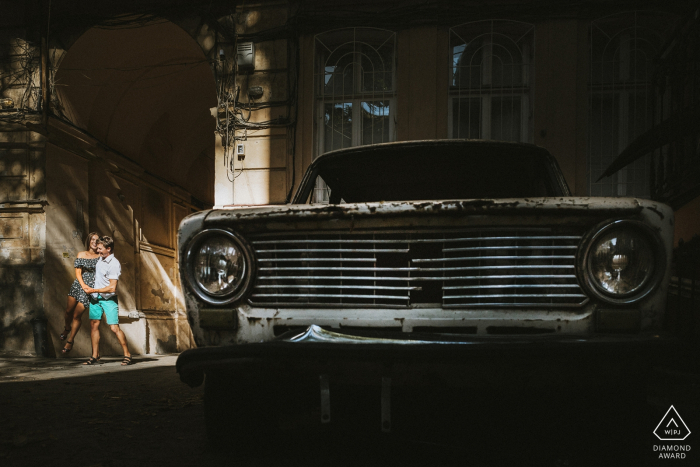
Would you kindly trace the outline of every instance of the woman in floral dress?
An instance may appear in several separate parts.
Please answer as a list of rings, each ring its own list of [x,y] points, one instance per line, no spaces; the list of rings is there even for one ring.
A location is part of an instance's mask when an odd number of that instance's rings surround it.
[[[96,252],[97,241],[100,237],[99,233],[92,232],[87,236],[86,243],[86,251],[78,253],[77,257],[74,263],[76,278],[71,287],[68,296],[67,307],[65,313],[64,331],[59,336],[61,340],[67,339],[66,343],[61,353],[66,354],[72,350],[75,337],[81,325],[81,318],[84,311],[89,308],[89,298],[84,289],[94,286],[95,280],[95,266],[100,256]]]

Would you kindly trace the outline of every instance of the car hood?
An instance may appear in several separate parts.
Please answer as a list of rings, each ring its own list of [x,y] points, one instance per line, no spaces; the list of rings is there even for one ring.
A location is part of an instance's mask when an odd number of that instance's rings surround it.
[[[629,215],[640,212],[646,208],[656,212],[662,220],[668,213],[669,207],[654,201],[632,198],[562,197],[552,198],[453,200],[358,203],[331,205],[278,205],[238,208],[234,207],[210,210],[205,215],[204,224],[215,224],[223,222],[258,222],[266,220],[279,220],[324,219],[377,216],[416,216],[441,214],[448,215],[471,214],[509,214],[527,211],[539,211],[550,214],[557,213],[572,215],[588,213],[598,215],[605,214],[614,215]]]

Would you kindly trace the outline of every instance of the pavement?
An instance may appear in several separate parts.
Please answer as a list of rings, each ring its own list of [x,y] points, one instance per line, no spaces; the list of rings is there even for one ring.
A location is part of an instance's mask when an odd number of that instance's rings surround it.
[[[686,459],[674,459],[674,465],[700,465],[700,445],[694,441],[700,428],[700,375],[675,368],[657,368],[649,381],[646,402],[636,412],[644,435],[635,439],[634,458],[607,458],[612,439],[597,432],[612,420],[604,413],[598,420],[581,416],[585,411],[572,393],[538,391],[515,394],[504,388],[489,392],[462,394],[457,402],[465,409],[458,413],[454,402],[442,401],[444,394],[437,387],[428,405],[412,407],[412,422],[417,428],[384,436],[370,419],[370,429],[341,429],[321,439],[297,433],[290,444],[281,437],[266,441],[267,450],[214,450],[206,439],[203,406],[204,387],[191,388],[181,382],[174,367],[178,355],[157,355],[135,356],[134,365],[122,366],[120,357],[104,357],[99,365],[83,366],[84,358],[40,358],[1,353],[0,358],[0,467],[44,466],[107,467],[140,466],[194,466],[235,465],[239,467],[331,465],[335,467],[365,466],[460,466],[536,465],[540,466],[667,465],[670,460],[657,461],[654,446],[661,443],[651,434],[665,412],[673,404],[692,432],[684,444],[692,447]],[[360,412],[376,403],[373,392],[347,402],[349,413]],[[453,412],[447,426],[435,414]],[[341,401],[331,396],[335,408]],[[245,403],[266,403],[260,400]]]
[[[21,356],[9,352],[0,354],[0,383],[24,381],[44,381],[59,378],[74,378],[87,377],[110,373],[114,371],[127,372],[146,370],[161,367],[172,367],[173,373],[175,364],[178,354],[165,355],[134,356],[134,365],[121,366],[122,357],[105,357],[100,359],[100,364],[88,366],[82,364],[88,359],[83,357],[77,358],[42,358]]]

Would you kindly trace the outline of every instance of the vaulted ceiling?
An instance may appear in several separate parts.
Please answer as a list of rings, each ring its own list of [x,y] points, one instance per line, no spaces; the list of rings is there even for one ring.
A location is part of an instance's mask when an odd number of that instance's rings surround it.
[[[60,63],[55,78],[56,88],[65,116],[75,124],[105,144],[138,163],[147,171],[187,190],[202,201],[213,202],[214,155],[215,121],[208,110],[216,105],[215,81],[209,63],[198,43],[178,26],[167,20],[141,27],[112,29],[94,28],[88,30],[71,46]]]

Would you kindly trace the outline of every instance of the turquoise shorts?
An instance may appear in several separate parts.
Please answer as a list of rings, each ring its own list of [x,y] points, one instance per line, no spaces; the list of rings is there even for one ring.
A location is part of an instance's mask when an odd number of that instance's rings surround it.
[[[119,325],[118,316],[118,300],[116,295],[108,299],[103,299],[100,294],[100,299],[96,299],[90,295],[89,319],[94,320],[101,320],[103,312],[105,314],[107,323],[109,325]]]

